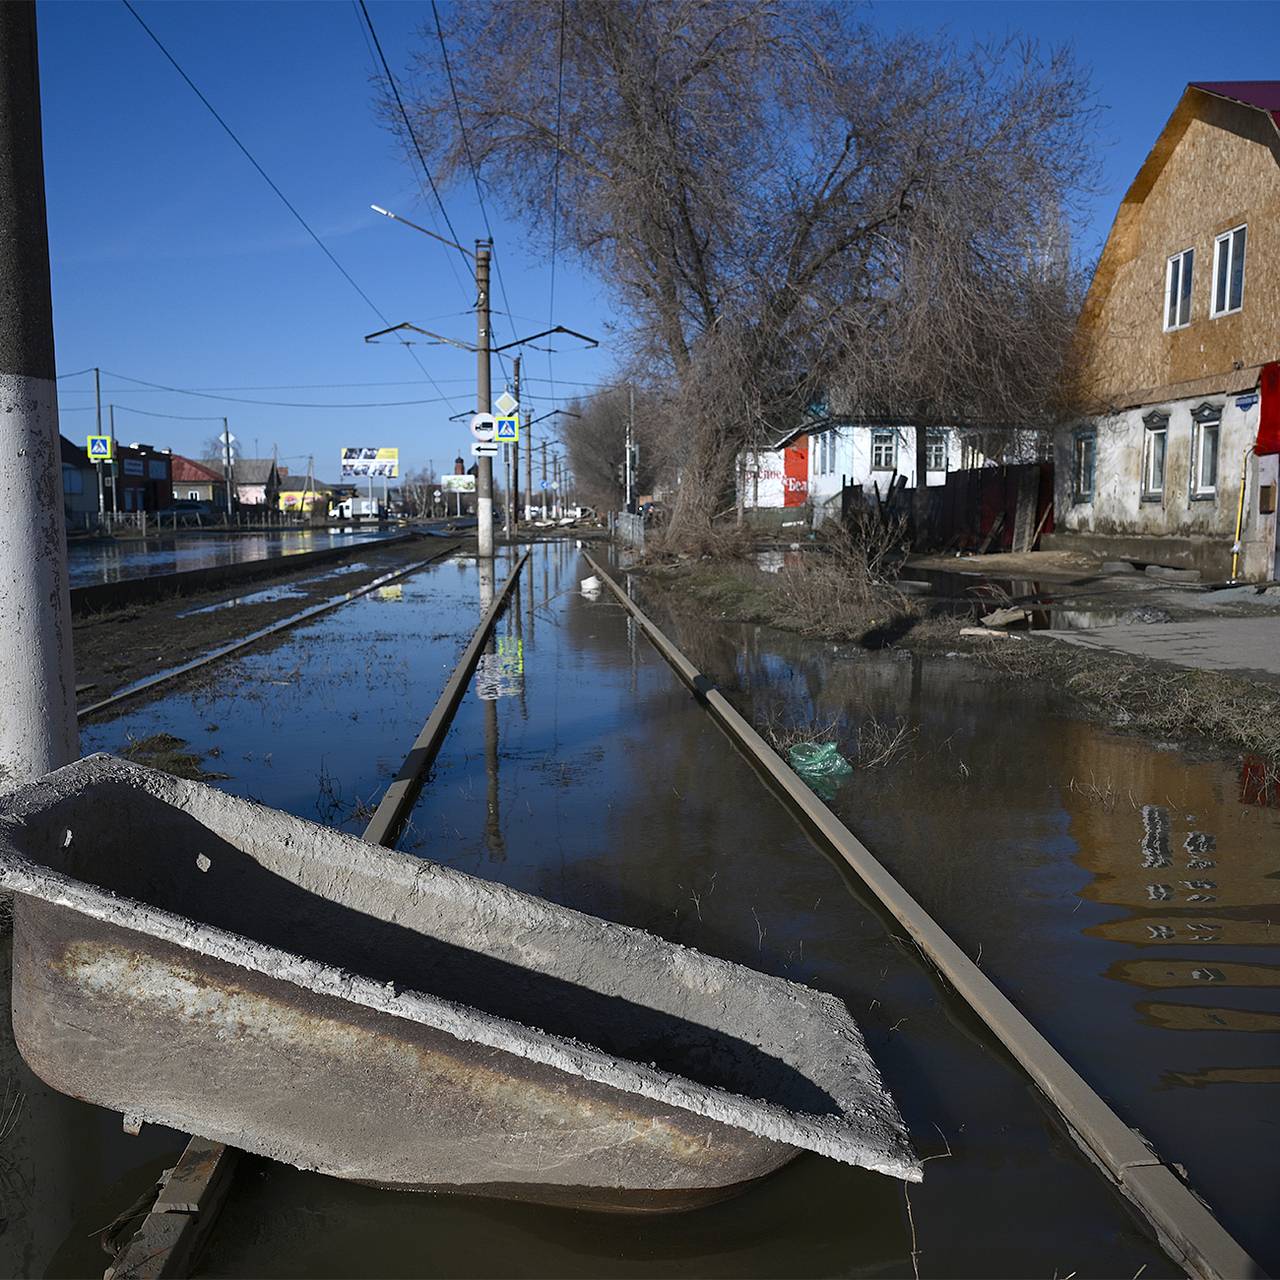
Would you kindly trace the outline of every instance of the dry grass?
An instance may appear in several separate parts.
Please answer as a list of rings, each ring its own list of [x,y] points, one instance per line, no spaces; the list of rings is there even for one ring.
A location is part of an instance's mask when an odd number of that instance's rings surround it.
[[[144,766],[159,770],[179,778],[201,781],[206,781],[227,778],[227,774],[207,771],[203,768],[201,755],[191,750],[187,742],[171,734],[159,733],[143,739],[132,740],[118,753],[121,757]]]
[[[1017,644],[990,644],[975,649],[973,656],[981,663],[1010,677],[1042,679],[1065,691],[1088,715],[1118,728],[1162,739],[1205,739],[1261,757],[1261,769],[1269,776],[1280,778],[1280,688],[1226,673],[1185,669],[1115,654],[1094,652],[1052,642]]]
[[[908,754],[918,734],[918,728],[910,725],[905,719],[900,717],[892,724],[868,718],[859,728],[857,738],[858,745],[857,760],[859,768],[888,768]]]

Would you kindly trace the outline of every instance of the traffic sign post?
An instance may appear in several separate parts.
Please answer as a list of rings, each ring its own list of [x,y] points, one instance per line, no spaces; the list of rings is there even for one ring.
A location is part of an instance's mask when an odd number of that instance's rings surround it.
[[[504,416],[494,419],[494,439],[500,443],[519,443],[519,417]]]
[[[495,407],[500,415],[509,416],[515,413],[519,406],[518,400],[508,391],[504,391],[494,402]]]
[[[488,443],[494,439],[496,426],[496,420],[493,414],[479,413],[472,418],[470,424],[470,431],[477,441]]]
[[[483,441],[477,440],[472,443],[471,448],[472,455],[478,457],[493,457],[497,455],[498,447],[497,443],[492,441]]]
[[[91,435],[87,437],[87,453],[90,460],[98,463],[109,462],[113,460],[113,442],[111,436]]]

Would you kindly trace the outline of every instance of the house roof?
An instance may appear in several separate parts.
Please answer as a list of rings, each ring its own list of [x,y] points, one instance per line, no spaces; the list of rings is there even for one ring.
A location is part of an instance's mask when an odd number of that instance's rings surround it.
[[[60,457],[62,465],[71,465],[80,468],[87,468],[93,465],[89,460],[85,449],[76,445],[65,436],[60,435]]]
[[[246,484],[269,484],[273,471],[279,472],[273,458],[258,459],[250,458],[239,458],[235,460],[234,472],[236,482]]]
[[[1193,82],[1189,87],[1269,113],[1280,130],[1280,81],[1225,81],[1221,82]]]
[[[223,476],[220,470],[215,470],[211,463],[198,462],[176,454],[172,458],[172,480],[174,484],[207,483],[223,484]]]
[[[305,475],[281,477],[280,488],[282,492],[304,492],[308,490],[319,492],[332,492],[336,486],[328,484],[313,476],[309,481]]]

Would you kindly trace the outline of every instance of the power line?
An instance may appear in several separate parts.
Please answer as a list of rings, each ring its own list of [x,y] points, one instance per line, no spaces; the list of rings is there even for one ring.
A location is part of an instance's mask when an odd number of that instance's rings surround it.
[[[140,15],[130,0],[120,0],[167,60],[311,238],[352,287],[388,328],[390,322],[317,234],[280,188],[271,178],[235,133]],[[404,343],[405,348],[429,381],[435,382],[409,344]]]
[[[429,188],[452,239],[460,245],[460,238],[449,216],[411,123],[395,78],[392,73],[364,0],[356,0],[384,73],[386,81],[392,92],[409,140],[419,160]],[[466,250],[459,248],[464,260],[467,261]]]
[[[549,314],[548,327],[554,327],[554,315],[557,251],[561,154],[562,95],[563,87],[565,19],[565,0],[561,0],[558,52],[556,123],[556,147],[553,186],[552,239],[551,253]],[[548,372],[554,398],[555,386],[552,353],[548,350]]]
[[[207,416],[177,415],[145,410],[115,403],[114,408],[118,411],[138,414],[150,417],[186,421],[220,422],[224,420],[223,415]]]
[[[269,401],[238,396],[222,396],[213,392],[198,392],[187,387],[168,387],[163,383],[152,383],[144,378],[132,378],[127,374],[119,374],[112,369],[105,369],[101,371],[126,383],[135,383],[140,387],[147,387],[164,392],[172,392],[178,396],[197,396],[203,399],[214,399],[235,404],[266,404],[274,408],[401,408],[415,404],[449,404],[449,398],[443,394],[433,399],[413,399],[409,401],[372,401],[361,403],[319,403],[303,401]],[[428,379],[436,390],[440,390],[433,377]]]
[[[517,336],[513,322],[510,318],[511,307],[496,252],[492,247],[494,238],[484,199],[477,168],[468,137],[440,19],[436,0],[431,0],[435,26],[459,127],[461,140],[471,173],[481,215],[491,245],[490,256],[511,327],[513,339]],[[506,364],[504,356],[499,352],[499,360],[505,372]]]

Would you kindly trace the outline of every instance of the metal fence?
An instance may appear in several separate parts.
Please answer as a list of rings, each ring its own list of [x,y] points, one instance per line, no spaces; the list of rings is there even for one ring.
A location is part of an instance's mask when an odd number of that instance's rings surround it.
[[[616,512],[613,519],[614,535],[619,541],[638,549],[643,549],[645,542],[645,528],[644,519],[641,515],[624,512]]]

